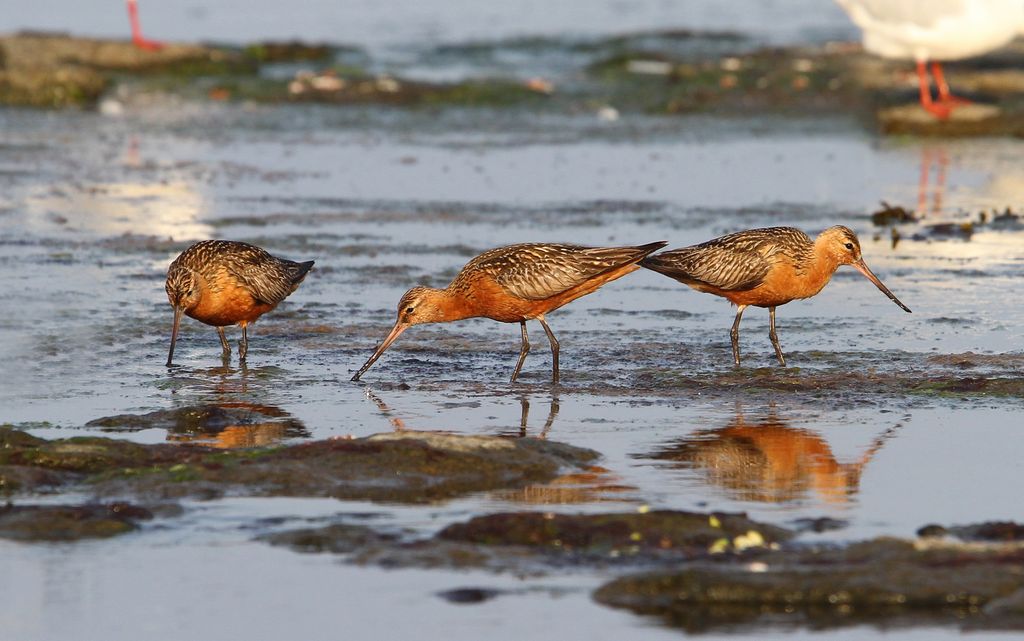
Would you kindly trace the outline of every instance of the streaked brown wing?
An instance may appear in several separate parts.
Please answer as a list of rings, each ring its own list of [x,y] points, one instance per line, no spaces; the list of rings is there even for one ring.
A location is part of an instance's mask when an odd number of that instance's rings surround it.
[[[765,278],[780,255],[792,255],[806,251],[811,241],[802,231],[784,227],[749,230],[728,235],[690,247],[664,252],[644,259],[641,264],[646,267],[692,286],[706,285],[725,291],[742,291],[752,289],[763,283]]]
[[[509,294],[527,300],[543,300],[562,293],[606,272],[635,262],[664,244],[657,243],[638,247],[597,248],[562,244],[525,244],[503,247],[485,252],[468,263],[463,270],[463,274],[479,271],[488,274]]]
[[[243,245],[231,253],[230,259],[225,261],[225,266],[255,298],[268,304],[277,305],[296,289],[291,277],[290,263],[274,257],[260,248],[250,245]]]

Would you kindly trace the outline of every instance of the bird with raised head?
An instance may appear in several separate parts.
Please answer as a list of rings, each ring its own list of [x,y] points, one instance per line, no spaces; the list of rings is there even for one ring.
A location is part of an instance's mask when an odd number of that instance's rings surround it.
[[[741,316],[748,306],[766,307],[769,311],[770,330],[769,335],[780,365],[787,366],[775,329],[775,308],[797,299],[813,297],[823,289],[839,266],[850,265],[859,271],[895,303],[907,312],[911,312],[868,268],[863,258],[859,241],[855,233],[845,226],[832,226],[813,239],[801,230],[790,227],[777,227],[748,230],[726,235],[697,245],[663,252],[648,257],[641,261],[642,266],[670,277],[697,290],[725,298],[738,307],[730,335],[735,366],[740,364],[738,333]]]

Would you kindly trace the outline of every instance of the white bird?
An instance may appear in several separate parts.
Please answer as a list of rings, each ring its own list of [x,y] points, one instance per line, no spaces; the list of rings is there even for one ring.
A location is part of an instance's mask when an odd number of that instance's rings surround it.
[[[1024,0],[836,0],[863,32],[863,45],[868,52],[887,58],[916,60],[921,106],[940,119],[948,118],[953,108],[968,101],[951,95],[939,61],[957,60],[983,54],[1007,44],[1018,34],[1024,34]],[[939,97],[933,100],[926,64],[932,61],[932,71]]]

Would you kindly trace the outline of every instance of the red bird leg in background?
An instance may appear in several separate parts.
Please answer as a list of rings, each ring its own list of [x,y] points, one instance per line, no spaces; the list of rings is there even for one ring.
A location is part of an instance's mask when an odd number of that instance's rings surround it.
[[[127,0],[127,5],[132,34],[132,40],[135,46],[142,50],[153,51],[163,48],[163,43],[146,39],[142,34],[138,13],[137,0]]]

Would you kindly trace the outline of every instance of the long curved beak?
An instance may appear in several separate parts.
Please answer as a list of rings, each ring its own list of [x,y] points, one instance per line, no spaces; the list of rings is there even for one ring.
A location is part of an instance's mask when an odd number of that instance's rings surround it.
[[[912,313],[912,310],[900,301],[873,273],[867,266],[862,257],[861,259],[851,264],[855,268],[873,283],[883,293],[906,312]]]
[[[167,367],[171,367],[179,327],[181,316],[183,312],[183,308],[179,307],[174,307],[174,317],[172,329],[171,339],[168,357],[166,364]]]
[[[351,381],[358,381],[363,373],[365,373],[373,364],[410,325],[397,322],[388,335],[366,362],[356,373],[351,379]]]

